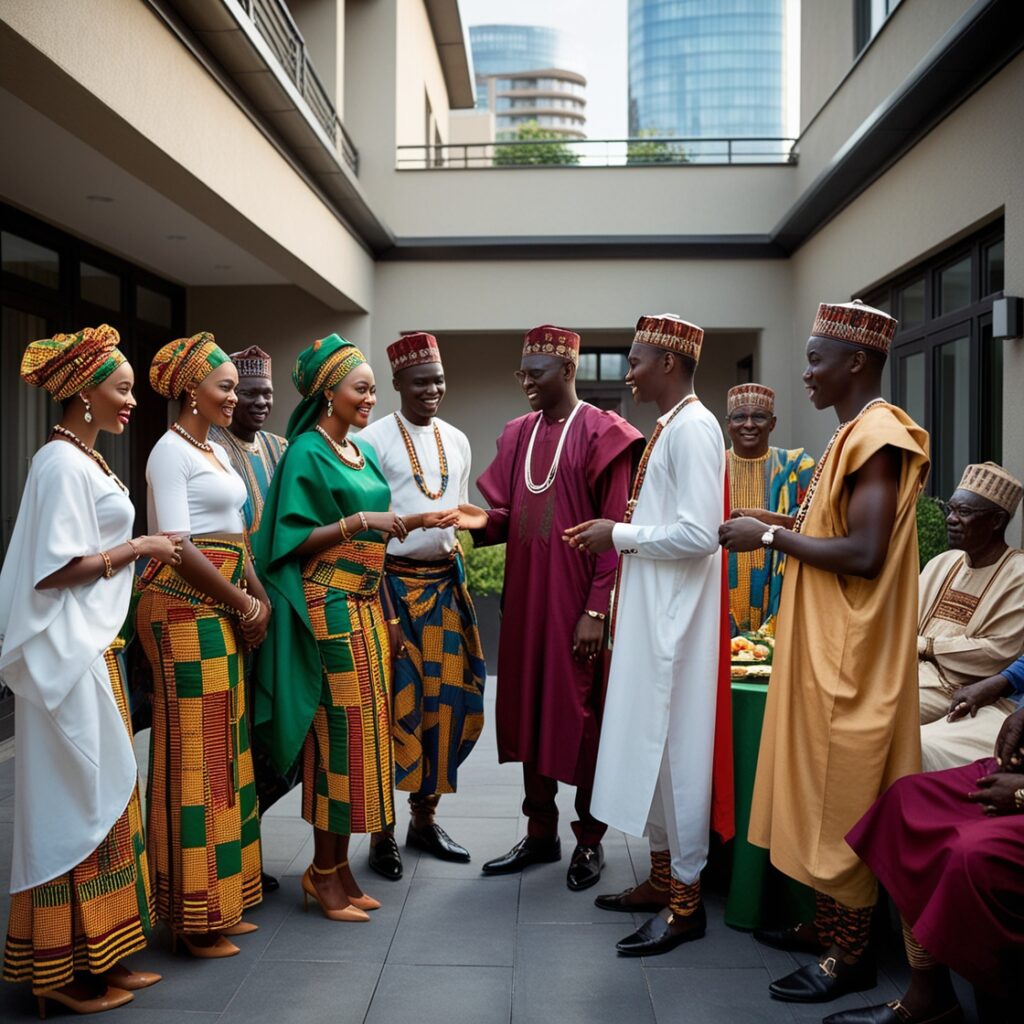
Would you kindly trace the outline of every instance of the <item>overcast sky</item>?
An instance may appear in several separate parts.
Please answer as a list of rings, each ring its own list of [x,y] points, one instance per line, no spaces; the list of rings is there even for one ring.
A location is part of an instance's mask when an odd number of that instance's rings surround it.
[[[541,25],[565,30],[573,37],[583,55],[582,67],[574,68],[587,77],[587,136],[595,139],[624,138],[628,132],[627,35],[627,0],[459,0],[464,26],[495,23]]]

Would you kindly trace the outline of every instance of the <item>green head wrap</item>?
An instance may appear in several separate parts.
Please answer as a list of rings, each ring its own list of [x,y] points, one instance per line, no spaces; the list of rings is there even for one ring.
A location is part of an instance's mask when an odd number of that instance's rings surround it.
[[[286,435],[289,440],[313,428],[320,414],[320,397],[325,390],[333,388],[354,369],[367,361],[358,348],[335,333],[314,343],[299,354],[292,372],[292,379],[296,388],[303,397],[291,415],[286,430]]]

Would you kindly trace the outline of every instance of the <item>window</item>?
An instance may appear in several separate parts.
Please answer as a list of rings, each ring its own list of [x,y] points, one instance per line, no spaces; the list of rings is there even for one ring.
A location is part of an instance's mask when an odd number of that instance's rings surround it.
[[[116,312],[121,309],[121,281],[117,275],[83,261],[80,265],[80,274],[79,295],[82,300]]]
[[[854,14],[855,56],[859,55],[881,28],[885,22],[899,4],[900,0],[854,0]]]
[[[953,492],[967,463],[1002,460],[1003,343],[992,338],[991,313],[993,300],[1003,292],[1003,222],[999,220],[974,236],[893,280],[864,300],[880,309],[893,310],[899,321],[890,360],[891,391],[897,404],[930,432],[932,468],[928,486],[930,493],[946,499]]]
[[[0,233],[0,251],[3,272],[15,275],[25,281],[51,289],[58,289],[60,281],[59,255],[57,251],[7,231]]]

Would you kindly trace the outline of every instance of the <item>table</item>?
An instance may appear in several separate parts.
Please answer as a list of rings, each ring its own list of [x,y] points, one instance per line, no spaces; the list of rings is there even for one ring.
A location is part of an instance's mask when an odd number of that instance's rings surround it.
[[[736,837],[733,843],[732,871],[724,920],[732,927],[748,930],[758,927],[764,922],[776,926],[792,925],[814,917],[814,895],[811,889],[783,875],[771,866],[767,850],[751,845],[747,840],[753,790],[768,683],[760,680],[734,680],[731,686],[732,700]]]

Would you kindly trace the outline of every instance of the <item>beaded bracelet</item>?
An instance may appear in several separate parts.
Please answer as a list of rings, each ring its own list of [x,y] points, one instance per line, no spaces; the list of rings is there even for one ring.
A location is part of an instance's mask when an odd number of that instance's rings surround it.
[[[1024,811],[1024,787],[1023,787],[1016,790],[1014,794],[1015,809]]]
[[[105,551],[101,551],[100,555],[103,561],[105,568],[104,567],[103,577],[107,579],[112,578],[114,571],[112,563],[108,553]]]

